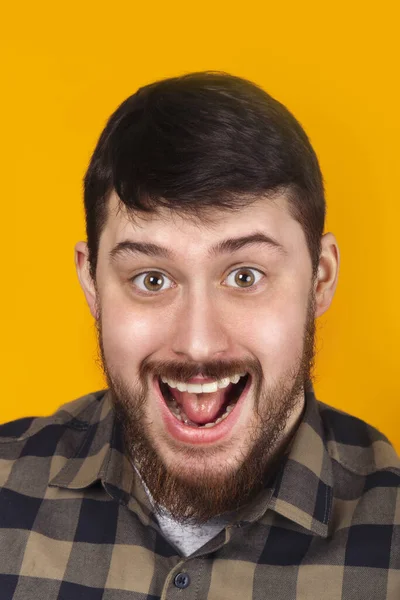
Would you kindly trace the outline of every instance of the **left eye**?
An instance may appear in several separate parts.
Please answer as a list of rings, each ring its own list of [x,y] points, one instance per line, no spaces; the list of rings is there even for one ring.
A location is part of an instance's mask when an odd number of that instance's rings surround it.
[[[236,269],[229,274],[226,280],[227,282],[233,275],[233,280],[240,288],[245,289],[253,286],[259,282],[263,275],[259,270],[252,268],[243,267]],[[256,279],[253,273],[257,273],[260,279]]]

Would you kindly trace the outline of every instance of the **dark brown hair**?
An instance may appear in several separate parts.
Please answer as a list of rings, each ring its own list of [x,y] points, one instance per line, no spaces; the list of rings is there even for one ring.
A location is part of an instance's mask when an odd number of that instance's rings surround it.
[[[125,100],[110,117],[98,141],[84,179],[84,199],[91,275],[95,281],[99,239],[107,218],[107,201],[113,189],[131,213],[155,212],[163,206],[186,216],[198,216],[210,210],[235,210],[245,207],[261,196],[271,197],[277,192],[286,194],[292,216],[301,224],[308,244],[314,275],[318,265],[325,218],[325,204],[323,180],[316,155],[304,130],[288,109],[252,82],[224,73],[207,71],[161,80],[141,88]]]

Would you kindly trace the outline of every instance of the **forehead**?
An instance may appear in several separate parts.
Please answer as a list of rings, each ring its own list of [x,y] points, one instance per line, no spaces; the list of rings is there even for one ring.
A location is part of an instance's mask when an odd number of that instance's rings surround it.
[[[113,191],[108,202],[107,220],[100,239],[100,249],[109,250],[125,240],[154,243],[172,249],[176,255],[187,259],[191,255],[200,255],[217,242],[228,238],[244,236],[256,232],[263,232],[278,242],[289,254],[306,248],[305,235],[300,225],[291,215],[287,199],[282,195],[272,199],[267,197],[259,198],[251,203],[233,211],[225,209],[208,209],[207,213],[201,213],[197,216],[182,215],[168,208],[159,209],[157,213],[141,213],[129,211]]]

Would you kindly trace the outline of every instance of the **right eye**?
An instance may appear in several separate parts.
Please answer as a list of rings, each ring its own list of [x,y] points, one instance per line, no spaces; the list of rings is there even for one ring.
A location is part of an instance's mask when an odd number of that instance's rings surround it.
[[[140,293],[146,294],[153,295],[157,292],[165,290],[161,289],[162,285],[165,280],[172,281],[165,275],[157,271],[147,271],[134,276],[130,280],[140,291]],[[141,287],[140,283],[141,284],[146,287]],[[169,289],[171,286],[168,287],[164,289]]]

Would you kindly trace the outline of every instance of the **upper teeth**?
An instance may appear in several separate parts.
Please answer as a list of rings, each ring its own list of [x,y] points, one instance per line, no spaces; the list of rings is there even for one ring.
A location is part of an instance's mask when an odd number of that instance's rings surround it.
[[[170,386],[170,387],[175,388],[182,392],[186,391],[190,393],[207,393],[214,392],[220,389],[227,387],[231,382],[235,384],[239,381],[240,378],[247,374],[245,373],[241,373],[239,374],[235,374],[234,376],[221,379],[210,383],[202,384],[189,384],[178,382],[161,377],[162,381]]]

